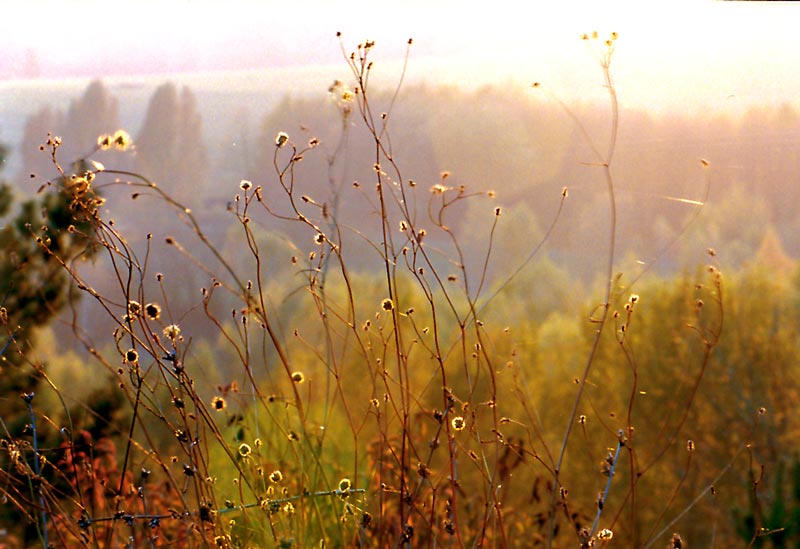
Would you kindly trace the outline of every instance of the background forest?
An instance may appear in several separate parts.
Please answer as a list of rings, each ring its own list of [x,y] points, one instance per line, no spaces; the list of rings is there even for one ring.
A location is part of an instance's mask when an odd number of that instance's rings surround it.
[[[739,114],[619,111],[618,126],[605,98],[564,106],[549,90],[500,84],[470,89],[436,85],[367,86],[369,45],[361,45],[339,79],[301,92],[199,92],[174,81],[128,89],[93,80],[80,90],[42,93],[33,113],[3,112],[4,165],[0,274],[2,374],[1,544],[200,546],[557,546],[796,546],[800,541],[800,479],[798,401],[800,203],[800,114],[793,105],[750,107]],[[614,218],[595,153],[613,143]],[[606,301],[609,226],[616,225],[613,273]],[[119,146],[100,144],[103,136],[123,136]]]

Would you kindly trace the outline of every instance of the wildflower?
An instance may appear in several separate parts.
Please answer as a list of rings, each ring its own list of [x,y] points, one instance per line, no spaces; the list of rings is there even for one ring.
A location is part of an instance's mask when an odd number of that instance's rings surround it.
[[[252,450],[250,446],[245,443],[241,443],[238,449],[238,452],[241,457],[246,458],[250,455]]]
[[[212,397],[211,405],[214,410],[218,412],[223,410],[228,406],[224,398],[218,396]]]
[[[173,341],[177,339],[181,332],[180,327],[175,324],[171,324],[164,328],[162,334]]]
[[[98,147],[102,150],[106,150],[110,149],[113,143],[113,139],[111,135],[104,134],[97,137],[97,143]]]
[[[138,354],[136,350],[132,349],[131,349],[126,352],[125,357],[126,361],[129,363],[133,364],[137,362],[138,362]]]
[[[130,147],[131,143],[131,138],[129,134],[121,129],[116,131],[112,137],[114,146],[119,150],[124,151]]]
[[[305,378],[303,373],[299,371],[298,371],[291,373],[291,380],[296,383],[301,384],[305,381]]]
[[[283,147],[287,142],[289,138],[288,134],[284,132],[279,132],[276,137],[275,142],[276,146],[279,148]]]
[[[148,317],[152,320],[158,320],[161,313],[161,309],[159,305],[155,303],[148,303],[145,307],[145,311]]]
[[[613,532],[609,529],[603,529],[598,533],[597,538],[598,540],[603,541],[608,541],[612,539],[613,537]]]
[[[465,425],[465,421],[463,417],[459,416],[452,418],[451,424],[452,426],[456,431],[460,431],[464,429]]]
[[[245,191],[249,190],[252,186],[252,181],[242,179],[240,183],[240,188]]]
[[[381,308],[385,311],[391,311],[394,309],[394,305],[392,300],[388,298],[387,298],[383,300],[381,304]]]
[[[283,480],[283,476],[281,471],[280,470],[276,470],[271,473],[270,472],[269,479],[270,481],[277,484]]]

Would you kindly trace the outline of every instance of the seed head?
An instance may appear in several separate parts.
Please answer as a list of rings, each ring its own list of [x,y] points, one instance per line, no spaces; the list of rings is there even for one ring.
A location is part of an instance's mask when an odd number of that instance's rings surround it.
[[[148,317],[152,320],[157,320],[160,318],[161,310],[160,306],[155,303],[148,303],[145,307],[145,311]]]
[[[224,398],[218,396],[212,397],[211,406],[215,411],[220,412],[226,408],[227,404]]]

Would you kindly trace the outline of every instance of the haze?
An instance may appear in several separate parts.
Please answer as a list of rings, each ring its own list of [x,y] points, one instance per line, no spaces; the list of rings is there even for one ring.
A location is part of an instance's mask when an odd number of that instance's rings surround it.
[[[592,59],[578,36],[587,31],[620,32],[620,41],[614,67],[622,103],[634,107],[727,110],[750,104],[795,101],[800,87],[796,69],[800,58],[793,27],[796,9],[791,3],[670,2],[666,3],[616,2],[565,2],[526,7],[514,2],[472,3],[451,1],[371,2],[367,4],[322,1],[288,2],[123,1],[107,2],[94,0],[52,1],[37,0],[4,7],[0,30],[0,80],[84,78],[326,65],[341,63],[341,52],[334,32],[343,31],[348,48],[369,37],[379,44],[377,59],[386,62],[403,58],[407,38],[414,37],[410,78],[422,78],[434,73],[446,79],[466,84],[502,81],[544,81],[562,95],[580,95],[597,87]]]

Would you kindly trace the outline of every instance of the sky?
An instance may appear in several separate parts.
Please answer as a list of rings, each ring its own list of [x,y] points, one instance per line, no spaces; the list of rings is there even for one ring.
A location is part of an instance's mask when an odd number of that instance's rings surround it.
[[[386,63],[403,58],[408,38],[414,39],[410,62],[428,75],[440,73],[465,82],[542,81],[557,91],[572,93],[598,88],[597,65],[580,34],[597,30],[602,37],[613,31],[620,33],[613,68],[621,99],[640,106],[691,105],[720,110],[734,103],[797,101],[800,97],[800,50],[795,29],[800,9],[790,2],[618,1],[513,2],[509,1],[427,0],[351,2],[316,0],[275,1],[135,0],[5,0],[0,28],[0,80],[37,78],[53,79],[325,65],[343,63],[336,32],[341,30],[347,51],[365,39],[376,40],[375,59]]]

